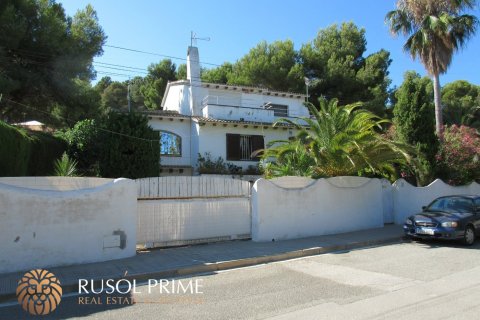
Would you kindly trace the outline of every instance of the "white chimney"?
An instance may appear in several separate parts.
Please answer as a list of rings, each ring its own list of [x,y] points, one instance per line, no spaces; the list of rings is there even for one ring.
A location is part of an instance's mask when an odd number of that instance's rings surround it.
[[[200,82],[200,64],[198,48],[196,47],[190,46],[189,48],[188,46],[187,61],[187,79],[191,81],[192,82]]]

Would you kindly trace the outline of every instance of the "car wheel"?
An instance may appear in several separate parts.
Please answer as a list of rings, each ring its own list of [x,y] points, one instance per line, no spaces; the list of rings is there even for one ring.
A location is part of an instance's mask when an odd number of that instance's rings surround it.
[[[463,241],[465,245],[473,245],[475,241],[475,231],[473,227],[471,226],[467,226],[465,230],[464,238]]]

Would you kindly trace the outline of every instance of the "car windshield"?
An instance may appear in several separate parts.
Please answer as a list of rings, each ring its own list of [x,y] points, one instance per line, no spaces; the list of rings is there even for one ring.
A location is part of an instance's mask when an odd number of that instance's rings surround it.
[[[445,198],[440,198],[435,200],[427,207],[425,211],[437,211],[454,212],[465,213],[473,211],[473,204],[471,200],[466,198],[460,197],[447,197]]]

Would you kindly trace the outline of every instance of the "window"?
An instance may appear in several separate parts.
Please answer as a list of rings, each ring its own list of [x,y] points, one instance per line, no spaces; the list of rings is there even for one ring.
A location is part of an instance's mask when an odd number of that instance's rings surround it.
[[[277,117],[288,117],[288,106],[286,105],[272,104],[270,103],[265,106],[265,109],[274,111],[274,116]]]
[[[160,150],[160,154],[166,156],[176,156],[180,157],[181,155],[181,137],[173,133],[166,131],[160,131],[160,145],[161,143]]]
[[[260,135],[250,135],[230,134],[226,134],[226,140],[227,160],[234,161],[259,161],[259,156],[252,156],[253,152],[264,148],[264,137]]]
[[[426,211],[435,211],[458,212],[463,212],[461,213],[470,212],[473,210],[473,202],[471,199],[460,197],[445,197],[434,200],[427,208]]]

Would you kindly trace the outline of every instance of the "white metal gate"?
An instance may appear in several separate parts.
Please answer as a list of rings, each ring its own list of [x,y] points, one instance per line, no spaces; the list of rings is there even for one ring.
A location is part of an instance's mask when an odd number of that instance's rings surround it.
[[[172,176],[168,177],[155,177],[136,180],[138,196],[137,244],[149,247],[170,246],[235,239],[250,238],[251,230],[250,191],[250,182],[227,177],[211,176]]]

